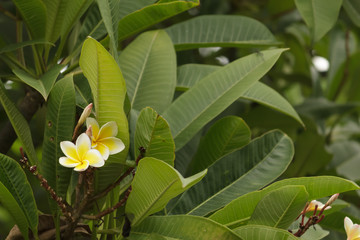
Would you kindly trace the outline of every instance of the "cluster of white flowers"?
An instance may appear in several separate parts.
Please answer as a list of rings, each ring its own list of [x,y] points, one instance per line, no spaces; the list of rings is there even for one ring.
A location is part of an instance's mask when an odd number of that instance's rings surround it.
[[[65,156],[59,158],[59,162],[63,167],[74,168],[75,171],[85,171],[89,166],[96,167],[101,167],[104,165],[110,154],[115,154],[121,152],[125,147],[123,142],[119,139],[115,137],[118,132],[117,124],[113,121],[104,124],[100,129],[98,122],[93,118],[86,118],[86,122],[87,128],[91,134],[81,133],[77,139],[75,144],[70,141],[64,141],[59,144]],[[84,121],[81,116],[79,122]]]

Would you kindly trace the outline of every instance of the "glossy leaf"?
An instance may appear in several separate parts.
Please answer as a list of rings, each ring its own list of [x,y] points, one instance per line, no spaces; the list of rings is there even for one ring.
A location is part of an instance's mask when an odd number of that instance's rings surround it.
[[[277,60],[284,49],[276,49],[274,50],[269,50],[247,56],[233,62],[221,69],[208,75],[202,79],[193,87],[179,97],[164,111],[163,115],[169,124],[175,141],[176,151],[186,144],[203,126],[225,109],[245,92],[263,76],[273,65]]]
[[[19,69],[14,69],[13,71],[16,76],[20,78],[23,82],[37,90],[44,98],[46,101],[47,99],[49,94],[57,78],[60,73],[60,71],[64,66],[60,65],[56,65],[53,67],[42,76],[41,75],[40,79],[36,79],[29,75],[25,72]]]
[[[65,156],[60,147],[60,141],[71,141],[74,127],[75,111],[75,93],[73,81],[73,76],[69,76],[56,83],[49,97],[47,105],[46,124],[43,145],[43,154],[41,164],[41,171],[45,178],[58,195],[65,199],[68,186],[70,182],[71,174],[73,170],[69,168],[65,168],[59,164],[59,157]]]
[[[152,108],[146,108],[141,111],[137,121],[136,127],[135,138],[135,152],[134,156],[139,156],[140,153],[139,148],[142,147],[146,149],[145,157],[151,157],[156,158],[163,161],[172,166],[174,166],[175,152],[175,145],[171,135],[171,132],[166,120],[156,113]]]
[[[199,183],[184,193],[172,209],[170,209],[171,214],[180,214],[184,213],[194,215],[204,216],[224,206],[240,196],[263,187],[273,181],[284,172],[292,159],[294,152],[293,145],[291,139],[280,131],[272,131],[254,140],[241,149],[228,155],[214,163],[208,170],[208,175]]]
[[[131,13],[122,18],[118,25],[119,40],[123,40],[130,36],[143,30],[155,24],[173,16],[190,9],[199,5],[199,0],[169,0],[167,1],[160,1],[154,4],[150,5],[138,10]]]
[[[250,100],[271,108],[282,113],[287,115],[291,117],[297,121],[304,126],[304,124],[297,113],[287,100],[274,90],[263,83],[257,82],[252,86],[245,92],[239,97],[241,98]],[[221,69],[222,67],[218,66],[199,64],[187,64],[179,67],[178,69],[177,90],[187,90],[195,85],[199,80],[213,72]]]
[[[146,219],[138,226],[134,227],[131,231],[130,237],[135,240],[140,239],[144,239],[143,236],[148,236],[151,234],[155,233],[167,239],[182,239],[186,240],[199,239],[210,239],[233,240],[240,240],[242,239],[227,228],[210,220],[206,218],[194,216],[182,215],[177,216],[153,216]]]
[[[234,232],[244,239],[259,240],[265,240],[263,239],[270,240],[297,240],[298,238],[293,235],[286,230],[265,226],[257,225],[248,225],[246,226],[240,227],[234,230]]]
[[[28,235],[28,231],[29,225],[23,211],[20,207],[16,200],[11,194],[5,186],[0,181],[0,193],[1,191],[0,198],[0,204],[8,211],[18,227],[21,232],[25,240],[29,239]]]
[[[125,162],[129,147],[129,135],[128,122],[123,107],[126,94],[126,89],[125,82],[120,69],[114,59],[105,49],[102,45],[92,38],[88,38],[84,43],[80,59],[80,65],[86,78],[88,79],[92,93],[95,106],[97,120],[100,126],[110,121],[116,121],[118,128],[118,132],[117,137],[121,139],[125,145],[125,149],[118,154],[110,156],[106,163],[97,174],[98,174],[97,188],[101,189],[104,188],[119,177],[123,168],[122,164]]]
[[[242,16],[215,15],[207,16],[200,16],[174,25],[166,29],[174,44],[176,50],[182,50],[194,48],[215,46],[228,47],[250,47],[261,46],[278,45],[279,43],[272,34],[266,27],[266,26],[254,19]]]
[[[20,13],[30,33],[32,39],[44,39],[45,35],[46,15],[47,14],[46,9],[44,3],[40,0],[15,0],[13,1]]]
[[[33,233],[37,234],[38,216],[36,203],[32,191],[32,189],[23,170],[18,163],[14,160],[0,153],[0,181],[13,197],[23,212],[25,216],[26,221]]]
[[[160,160],[146,157],[140,160],[132,185],[132,189],[126,205],[125,211],[130,220],[132,225],[135,226],[148,216],[163,209],[170,200],[191,187],[203,178],[207,171],[205,170],[188,178],[183,178],[179,172],[169,165]]]
[[[198,149],[189,166],[188,171],[193,174],[198,172],[209,167],[215,162],[222,157],[244,146],[249,143],[251,138],[251,134],[250,130],[246,124],[241,118],[233,116],[228,116],[218,121],[213,125],[202,139],[199,145]]]
[[[342,0],[295,0],[296,7],[299,11],[305,22],[311,30],[315,42],[321,39],[334,25],[338,17],[339,12],[342,4]]]
[[[164,31],[160,30],[143,33],[138,37],[124,50],[120,56],[120,66],[124,74],[127,86],[127,91],[131,104],[132,108],[140,111],[143,108],[149,106],[161,114],[164,110],[172,101],[176,83],[176,56],[170,39]]]
[[[13,127],[17,136],[21,142],[24,149],[31,164],[37,164],[38,160],[32,140],[30,128],[26,120],[6,94],[6,91],[4,87],[3,83],[0,83],[0,101]]]
[[[308,194],[304,186],[287,186],[274,190],[265,195],[259,202],[256,207],[250,219],[249,224],[254,225],[263,225],[272,227],[279,228],[286,230],[299,215],[308,200]]]

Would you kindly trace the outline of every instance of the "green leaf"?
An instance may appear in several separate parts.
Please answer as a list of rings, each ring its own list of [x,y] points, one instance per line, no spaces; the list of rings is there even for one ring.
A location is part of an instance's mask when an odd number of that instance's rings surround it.
[[[48,44],[54,46],[55,46],[54,44],[43,39],[34,39],[36,40],[23,41],[18,43],[5,45],[4,47],[0,48],[0,54],[1,54],[14,51],[18,49],[23,48],[27,46],[31,46],[41,44]]]
[[[344,0],[343,2],[343,6],[347,14],[355,25],[358,27],[360,27],[360,5],[359,1],[355,0]]]
[[[312,33],[315,43],[319,40],[332,28],[337,20],[340,9],[342,4],[342,0],[295,0],[296,6],[308,27],[309,27]]]
[[[71,141],[74,126],[75,112],[75,93],[73,81],[73,76],[68,76],[56,83],[49,97],[49,100],[47,104],[46,123],[43,145],[43,154],[41,164],[41,172],[47,180],[50,186],[54,189],[58,196],[60,196],[65,200],[67,190],[71,177],[72,169],[64,167],[59,164],[59,158],[64,155],[60,147],[60,141]]]
[[[129,135],[128,122],[123,107],[126,94],[126,89],[125,82],[120,69],[113,57],[110,55],[102,45],[92,38],[88,38],[84,43],[81,54],[80,61],[80,66],[89,82],[93,97],[95,106],[97,120],[100,126],[110,121],[116,121],[118,128],[118,133],[116,137],[120,138],[125,145],[125,149],[121,152],[115,155],[110,156],[105,165],[97,173],[98,177],[97,186],[99,189],[103,189],[119,177],[126,159],[129,147]]]
[[[38,160],[32,140],[30,128],[26,120],[6,94],[6,91],[2,82],[0,84],[0,101],[13,127],[17,136],[21,142],[24,149],[31,164],[37,164]]]
[[[0,198],[0,204],[8,211],[18,227],[22,234],[22,235],[25,239],[29,239],[28,235],[28,231],[29,225],[23,211],[20,207],[16,200],[11,194],[5,186],[0,182],[0,193],[1,191]]]
[[[181,239],[185,240],[202,239],[240,240],[242,239],[227,228],[208,219],[202,217],[194,216],[180,215],[178,216],[153,216],[148,218],[143,221],[140,225],[133,228],[130,235],[132,239],[144,239],[143,236],[148,236],[151,234],[156,233],[168,239]]]
[[[223,68],[208,75],[201,80],[193,87],[179,97],[164,111],[163,115],[169,124],[175,141],[176,151],[183,146],[208,122],[224,110],[244,93],[266,73],[275,63],[284,49],[275,49],[249,55],[233,62]]]
[[[131,104],[132,108],[140,111],[145,107],[149,106],[161,114],[164,110],[172,101],[175,89],[176,81],[176,56],[170,39],[164,31],[160,30],[143,33],[138,37],[124,50],[120,56],[120,66],[124,74],[124,78],[126,79],[127,91]]]
[[[160,160],[146,157],[140,161],[132,184],[132,189],[126,205],[125,211],[130,220],[132,225],[134,226],[146,218],[146,217],[163,209],[170,200],[191,187],[203,178],[207,171],[205,170],[188,178],[183,178],[179,172],[169,165]]]
[[[89,87],[89,83],[85,77],[81,74],[79,74],[72,76],[74,77],[74,81],[76,94],[76,104],[83,109],[91,103],[93,102],[93,100],[90,85]]]
[[[240,197],[230,203],[223,208],[212,215],[208,218],[232,228],[247,223],[260,200],[268,193],[286,186],[305,186],[306,191],[309,195],[308,199],[313,200],[333,195],[334,194],[358,189],[359,187],[354,183],[348,180],[336,177],[320,176],[322,177],[310,177],[286,179],[274,183],[260,191],[251,192]]]
[[[23,170],[18,163],[14,160],[6,156],[7,155],[0,154],[0,181],[10,193],[16,201],[22,210],[25,216],[27,223],[34,234],[37,235],[38,218],[36,202],[35,201],[30,184],[28,182],[25,174]]]
[[[172,166],[174,166],[175,152],[175,145],[171,133],[170,129],[165,119],[159,115],[152,109],[148,107],[141,111],[137,121],[135,135],[135,152],[134,156],[136,157],[140,155],[139,147],[144,147],[146,151],[145,156],[150,157],[156,158],[163,161]]]
[[[184,193],[174,207],[169,211],[173,214],[185,213],[187,214],[204,216],[224,206],[243,194],[256,190],[270,183],[283,173],[292,159],[294,152],[293,145],[291,139],[280,131],[272,131],[254,140],[241,149],[226,156],[209,167],[207,176],[199,183]]]
[[[42,39],[45,37],[46,15],[47,14],[46,9],[44,3],[40,0],[13,0],[13,1],[20,13],[30,33],[31,37],[31,39]]]
[[[233,116],[228,116],[218,121],[213,125],[202,139],[199,145],[198,149],[191,162],[188,168],[188,172],[192,174],[196,173],[211,166],[215,162],[219,159],[228,154],[244,146],[249,143],[251,138],[251,134],[250,130],[246,124],[241,118]]]
[[[304,126],[304,124],[297,113],[287,100],[274,90],[261,82],[257,82],[252,86],[245,92],[239,97],[241,98],[250,100],[266,106],[278,111],[291,117],[297,121]],[[198,81],[211,73],[221,69],[222,67],[218,66],[199,64],[186,64],[178,67],[177,90],[187,90],[195,85]]]
[[[280,229],[266,226],[254,225],[248,225],[246,226],[240,227],[234,230],[234,232],[245,239],[250,240],[265,240],[263,239],[270,240],[296,240],[300,239],[296,237],[292,234],[285,230]]]
[[[44,98],[46,100],[57,78],[60,73],[60,71],[64,66],[60,65],[56,65],[53,67],[42,76],[41,75],[40,79],[36,79],[29,75],[25,72],[19,69],[14,69],[13,71],[15,75],[23,81],[23,82],[37,90]]]
[[[145,7],[129,14],[122,18],[118,26],[118,33],[120,41],[125,39],[132,35],[141,31],[155,24],[199,5],[199,0],[170,0],[168,1],[160,1],[154,4]]]
[[[299,215],[308,200],[308,195],[304,186],[285,186],[278,189],[272,191],[268,193],[260,200],[255,209],[248,224],[257,225],[263,225],[282,229],[287,230],[287,229]]]
[[[200,16],[174,25],[166,29],[175,46],[176,50],[182,50],[203,47],[210,47],[214,46],[227,47],[252,47],[278,45],[279,43],[265,25],[254,19],[242,16],[218,15],[211,15],[207,16]]]

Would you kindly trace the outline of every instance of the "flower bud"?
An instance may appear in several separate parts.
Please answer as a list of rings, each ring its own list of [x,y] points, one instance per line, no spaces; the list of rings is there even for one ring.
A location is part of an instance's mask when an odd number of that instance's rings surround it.
[[[339,194],[340,193],[335,193],[337,194],[332,195],[328,201],[327,201],[326,205],[329,206],[330,205],[338,198]]]
[[[92,111],[93,103],[91,103],[87,106],[86,106],[81,115],[78,121],[76,128],[79,128],[86,120],[90,115]]]

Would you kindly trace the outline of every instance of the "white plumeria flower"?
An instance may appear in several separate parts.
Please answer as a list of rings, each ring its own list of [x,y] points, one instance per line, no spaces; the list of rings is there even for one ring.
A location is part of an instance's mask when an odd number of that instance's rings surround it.
[[[102,167],[104,164],[104,160],[102,156],[99,151],[91,148],[91,141],[89,137],[84,133],[78,137],[76,141],[76,145],[69,141],[63,141],[59,144],[62,150],[66,157],[60,157],[59,162],[62,166],[70,168],[74,168],[75,171],[85,171],[89,166],[96,167]]]
[[[357,224],[353,224],[352,220],[350,218],[346,217],[345,216],[344,222],[344,226],[347,236],[347,240],[360,240],[360,226]]]
[[[115,154],[121,152],[125,147],[124,143],[120,139],[115,137],[118,132],[118,128],[115,122],[113,121],[108,122],[100,128],[98,122],[93,118],[87,118],[86,121],[87,129],[90,125],[92,129],[92,139],[91,137],[92,142],[91,144],[93,148],[99,151],[105,160],[107,160],[110,154]]]
[[[322,209],[325,205],[322,203],[316,200],[312,200],[309,204],[305,211],[306,213],[309,212],[313,212],[315,210],[315,206],[317,205],[317,209],[318,211]],[[331,208],[331,206],[328,206],[323,210],[327,210]]]

